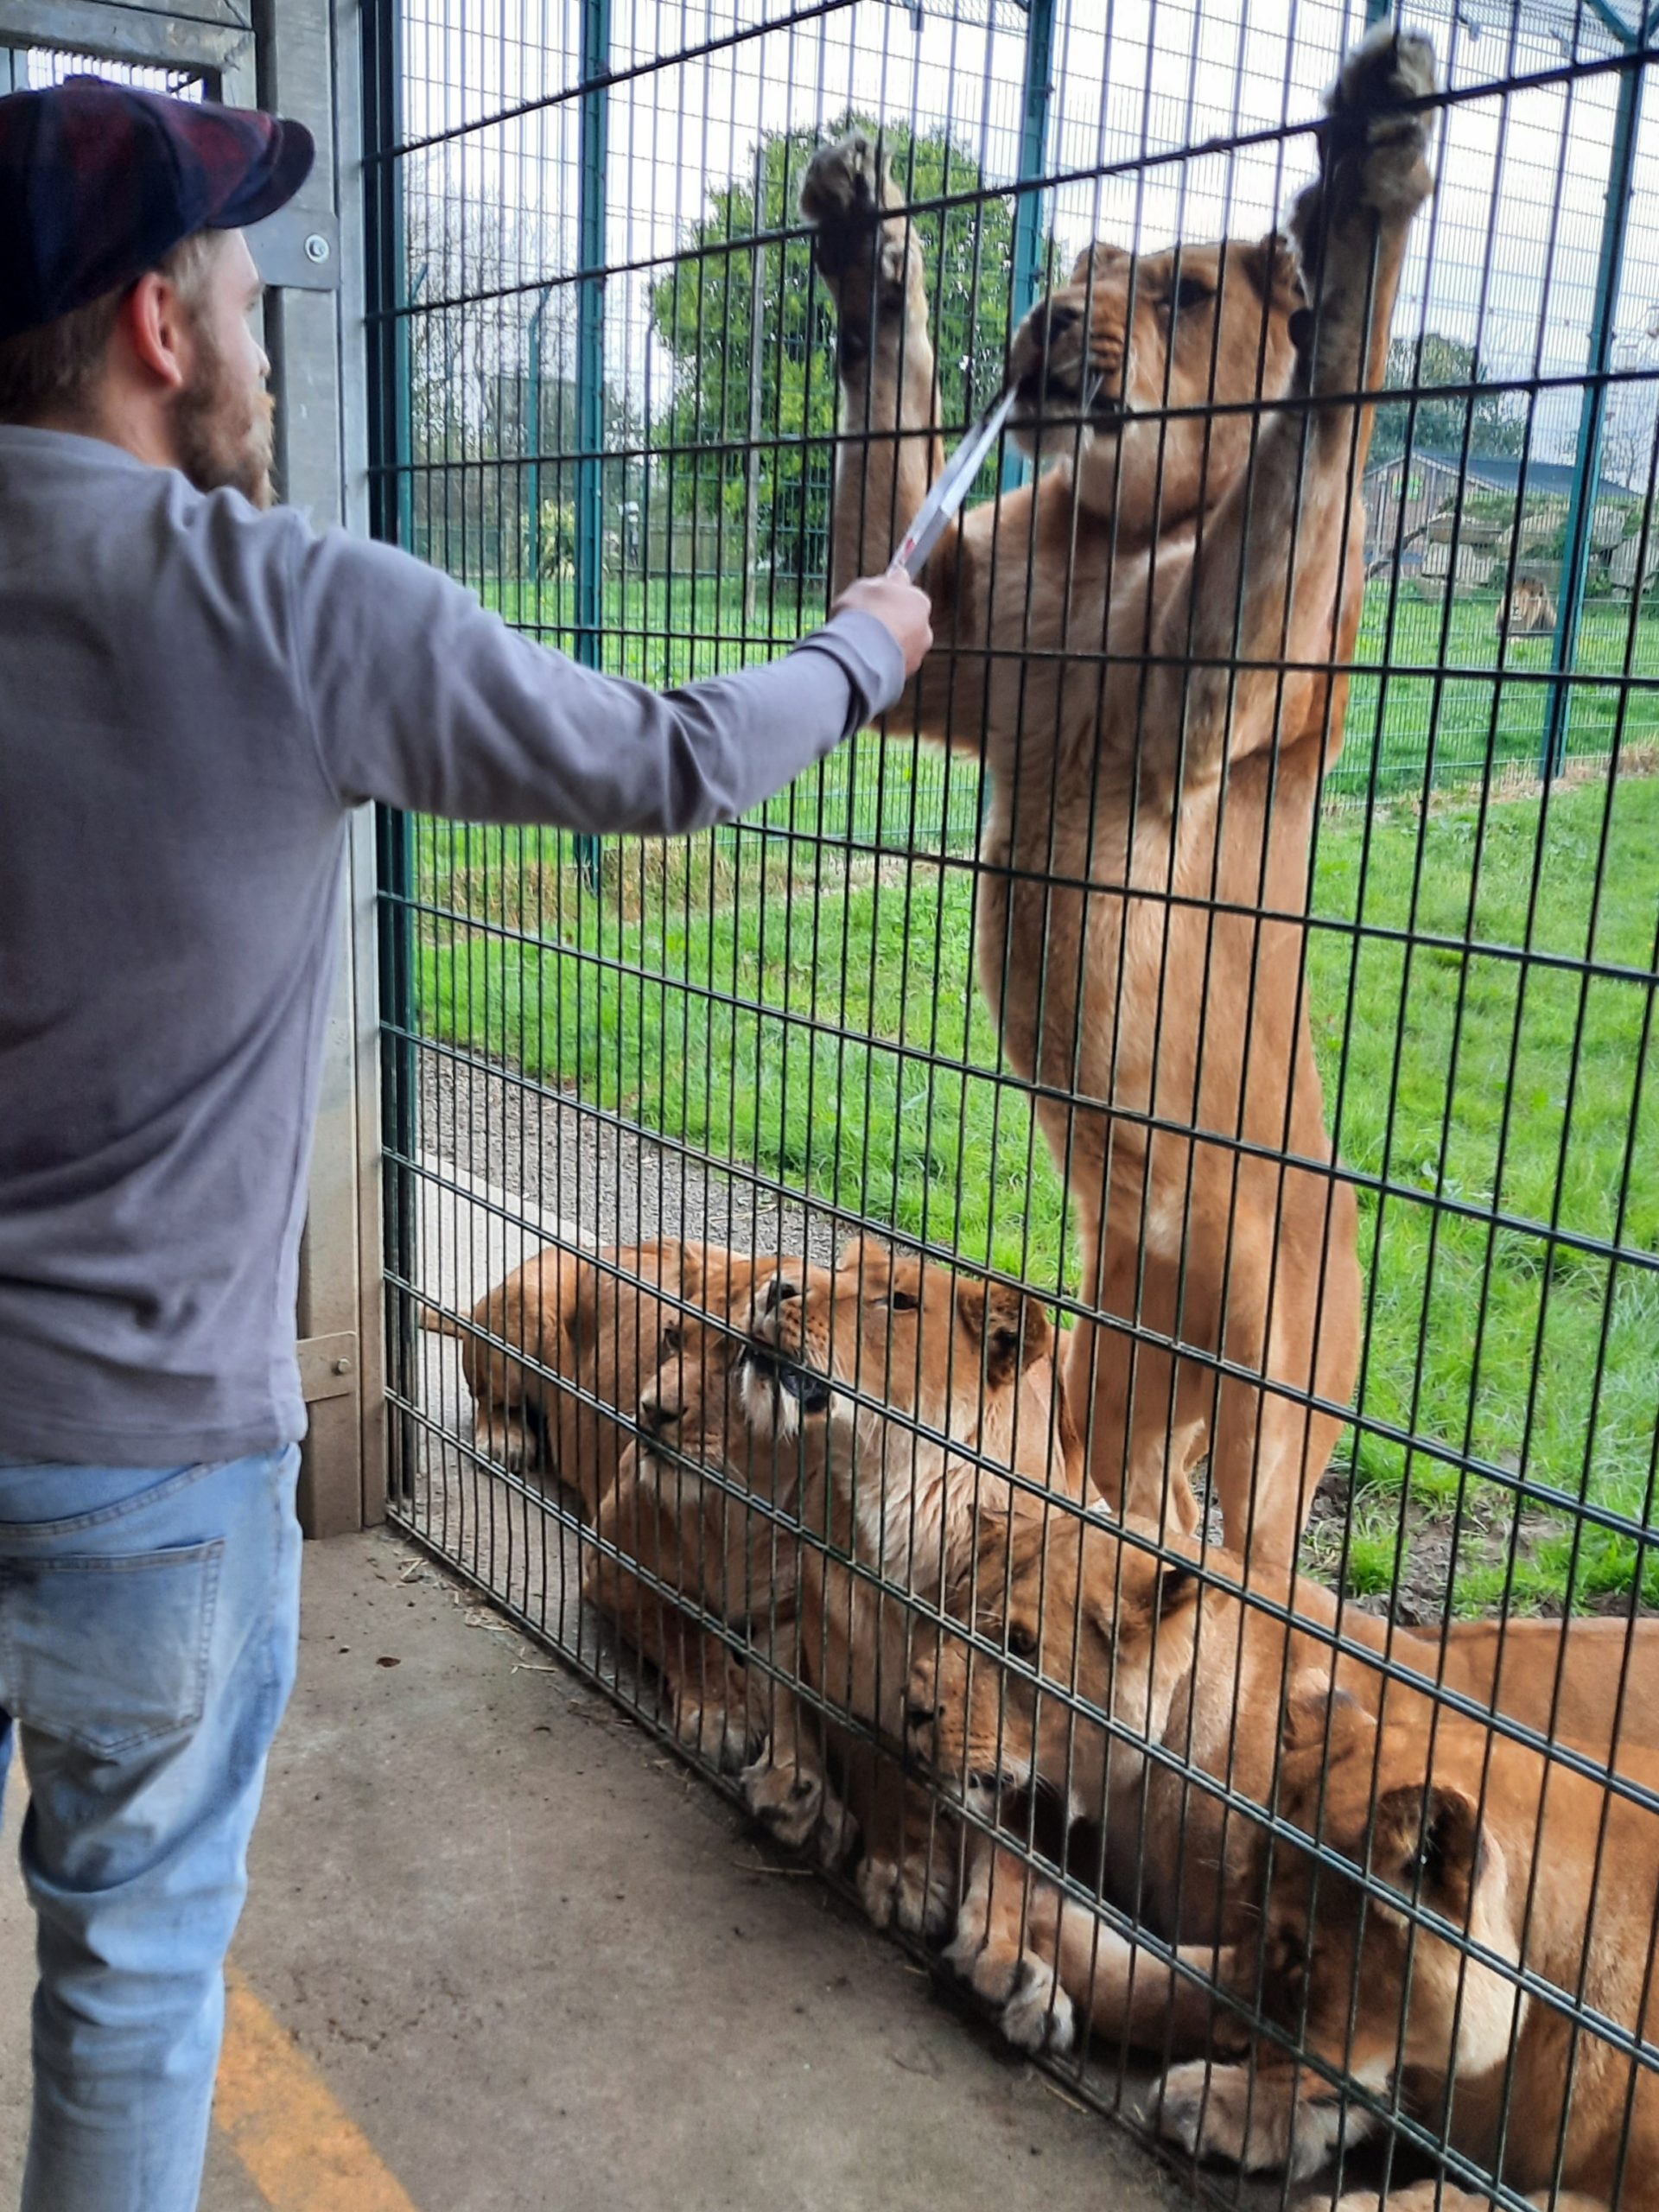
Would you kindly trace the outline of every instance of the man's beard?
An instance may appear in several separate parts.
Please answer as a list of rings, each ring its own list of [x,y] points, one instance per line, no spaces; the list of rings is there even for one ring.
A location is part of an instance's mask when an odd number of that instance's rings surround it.
[[[224,358],[200,324],[196,331],[197,373],[175,400],[174,428],[180,467],[190,482],[203,493],[230,487],[239,492],[257,508],[267,509],[276,501],[272,471],[274,437],[274,403],[264,388],[239,386],[227,372]]]

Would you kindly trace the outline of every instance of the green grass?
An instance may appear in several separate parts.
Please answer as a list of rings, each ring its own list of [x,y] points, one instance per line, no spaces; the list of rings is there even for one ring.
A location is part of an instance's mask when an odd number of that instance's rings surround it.
[[[1385,584],[1368,588],[1355,664],[1390,671],[1353,678],[1342,758],[1326,781],[1327,797],[1388,795],[1476,780],[1490,767],[1537,769],[1550,686],[1534,679],[1551,668],[1552,641],[1540,638],[1510,639],[1499,665],[1497,597],[1486,594],[1452,601],[1449,610],[1403,586],[1392,602]],[[1568,753],[1592,758],[1652,742],[1659,734],[1659,691],[1625,686],[1625,675],[1651,684],[1659,675],[1659,613],[1649,601],[1638,615],[1633,636],[1629,604],[1590,601],[1583,613],[1575,666],[1581,681],[1573,686]],[[1435,670],[1433,676],[1402,675],[1402,667]]]
[[[1659,781],[1629,777],[1480,809],[1473,803],[1327,813],[1319,829],[1310,979],[1318,1049],[1342,1158],[1388,1190],[1361,1194],[1370,1330],[1360,1408],[1417,1443],[1363,1433],[1352,1457],[1356,1586],[1386,1587],[1402,1509],[1410,1529],[1462,1513],[1459,1602],[1480,1606],[1502,1594],[1510,1494],[1497,1484],[1464,1481],[1451,1456],[1464,1453],[1643,1522],[1659,1398],[1659,1279],[1633,1265],[1566,1246],[1560,1234],[1659,1255],[1659,1094],[1647,1032],[1659,906]],[[599,897],[575,888],[554,834],[424,829],[419,859],[427,891],[515,932],[426,930],[417,959],[423,1027],[773,1179],[1052,1287],[1068,1273],[1059,1185],[1018,1091],[999,1081],[996,1042],[973,976],[971,874],[919,856],[873,862],[754,830],[687,848],[623,848]],[[1580,1604],[1632,1583],[1635,1536],[1586,1529],[1575,1562],[1565,1515],[1527,1508],[1513,1593],[1523,1602]],[[850,747],[844,785],[773,803],[772,823],[828,830],[869,782],[894,821],[923,788],[904,747]],[[1585,979],[1544,954],[1629,971]],[[1644,1594],[1659,1603],[1659,1564],[1644,1569]]]
[[[1549,1233],[1659,1255],[1659,1103],[1649,1025],[1659,899],[1659,782],[1630,779],[1492,806],[1447,808],[1422,823],[1384,816],[1322,832],[1316,910],[1331,920],[1411,935],[1412,943],[1321,931],[1309,956],[1316,1041],[1343,1160],[1391,1188],[1363,1205],[1362,1237],[1370,1306],[1363,1409],[1374,1419],[1643,1522],[1659,1403],[1659,1278]],[[1429,1517],[1464,1513],[1501,1538],[1509,1524],[1505,1495],[1434,1456],[1367,1433],[1355,1452],[1355,1500],[1362,1532],[1397,1522],[1401,1490]],[[1513,1588],[1523,1600],[1560,1600],[1571,1562],[1575,1600],[1630,1587],[1637,1555],[1633,1537],[1587,1529],[1575,1563],[1568,1529],[1529,1510]],[[1458,1586],[1466,1603],[1501,1596],[1506,1571],[1500,1545],[1475,1542]],[[1630,971],[1586,977],[1537,957],[1554,955]],[[1648,1566],[1643,1593],[1659,1601],[1659,1569]],[[1467,1216],[1437,1209],[1437,1198],[1471,1210]]]

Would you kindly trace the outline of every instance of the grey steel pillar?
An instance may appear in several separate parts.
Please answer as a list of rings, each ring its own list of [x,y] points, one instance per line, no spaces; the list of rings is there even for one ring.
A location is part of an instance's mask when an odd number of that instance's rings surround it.
[[[347,892],[338,977],[324,1045],[321,1100],[301,1260],[298,1321],[301,1374],[310,1420],[301,1479],[301,1516],[308,1535],[341,1534],[383,1516],[385,1480],[375,825],[365,808],[349,823]],[[279,459],[284,498],[316,525],[367,523],[366,365],[363,341],[361,108],[357,45],[337,53],[334,0],[259,0],[253,14],[259,104],[305,121],[318,143],[316,166],[297,200],[248,238],[274,301],[267,333],[279,404]]]

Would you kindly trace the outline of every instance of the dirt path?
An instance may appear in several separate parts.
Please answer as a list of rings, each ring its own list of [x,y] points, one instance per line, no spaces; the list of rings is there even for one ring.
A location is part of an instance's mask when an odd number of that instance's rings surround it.
[[[435,1154],[465,1171],[523,1198],[529,1210],[565,1222],[601,1245],[636,1243],[660,1235],[700,1238],[738,1249],[830,1259],[843,1230],[825,1211],[784,1198],[738,1165],[727,1172],[690,1148],[650,1140],[586,1105],[540,1089],[506,1068],[423,1051],[418,1153]]]

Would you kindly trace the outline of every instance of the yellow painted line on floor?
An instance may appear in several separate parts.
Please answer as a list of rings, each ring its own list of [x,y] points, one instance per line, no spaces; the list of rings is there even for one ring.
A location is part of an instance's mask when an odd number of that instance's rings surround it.
[[[260,2193],[275,2212],[417,2212],[412,2201],[378,2155],[366,2136],[336,2101],[321,2073],[233,1968],[228,1973],[226,2031],[217,2082],[213,2118]]]

